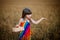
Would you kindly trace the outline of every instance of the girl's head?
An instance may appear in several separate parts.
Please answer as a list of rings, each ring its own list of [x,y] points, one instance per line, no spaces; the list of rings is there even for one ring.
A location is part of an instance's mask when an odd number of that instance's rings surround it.
[[[32,14],[31,10],[27,8],[25,8],[24,10],[23,8],[22,14],[22,18],[26,19],[25,18],[31,19],[29,18],[31,18],[31,14]]]

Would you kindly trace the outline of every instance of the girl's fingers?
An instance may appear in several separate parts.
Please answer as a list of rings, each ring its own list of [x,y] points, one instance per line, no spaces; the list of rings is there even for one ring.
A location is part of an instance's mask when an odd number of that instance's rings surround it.
[[[46,18],[41,18],[46,20],[48,19]]]

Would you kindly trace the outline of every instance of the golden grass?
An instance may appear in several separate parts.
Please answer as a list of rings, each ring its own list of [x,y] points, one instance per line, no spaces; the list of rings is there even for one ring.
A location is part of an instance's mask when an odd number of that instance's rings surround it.
[[[19,35],[19,33],[13,33],[11,29],[12,29],[12,27],[15,27],[15,26],[18,22],[21,16],[22,11],[25,7],[30,8],[32,12],[32,18],[36,20],[40,19],[41,17],[44,17],[47,18],[48,20],[44,20],[37,25],[34,24],[31,24],[31,31],[32,31],[32,35],[31,38],[32,38],[32,40],[59,40],[59,33],[60,33],[59,28],[60,25],[59,25],[59,13],[60,13],[59,11],[60,10],[60,5],[59,5],[59,2],[57,0],[56,1],[53,1],[51,0],[51,1],[50,0],[47,0],[45,1],[43,0],[42,2],[41,0],[32,0],[30,1],[30,0],[28,1],[29,0],[23,1],[21,0],[21,1],[18,0],[17,2],[16,0],[14,1],[14,0],[13,1],[8,1],[6,0],[6,1],[1,1],[3,3],[1,4],[1,8],[0,9],[1,9],[1,12],[0,12],[0,36],[2,37],[0,38],[1,40],[18,40],[18,35]],[[52,2],[51,1],[52,1]]]

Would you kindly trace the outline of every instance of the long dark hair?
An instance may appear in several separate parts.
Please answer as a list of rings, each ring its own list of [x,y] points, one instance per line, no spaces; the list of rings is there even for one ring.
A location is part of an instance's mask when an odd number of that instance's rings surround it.
[[[28,15],[32,14],[31,10],[29,8],[25,8],[24,10],[23,8],[22,15],[23,20],[26,16],[27,15]]]

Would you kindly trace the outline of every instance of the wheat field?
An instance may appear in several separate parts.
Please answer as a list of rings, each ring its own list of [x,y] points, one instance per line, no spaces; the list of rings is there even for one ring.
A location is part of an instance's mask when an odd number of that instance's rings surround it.
[[[30,8],[30,9],[32,12],[32,18],[35,20],[37,20],[41,18],[42,17],[44,17],[48,19],[49,20],[44,20],[39,23],[40,24],[34,25],[36,24],[31,24],[31,29],[32,33],[31,36],[31,40],[60,40],[60,35],[59,37],[60,33],[60,23],[59,25],[60,21],[60,1],[58,0],[0,0],[0,6],[1,4],[0,9],[0,40],[18,40],[19,32],[18,33],[12,32],[12,27],[16,27],[15,26],[19,21],[20,17],[21,19],[22,10],[25,8]]]

